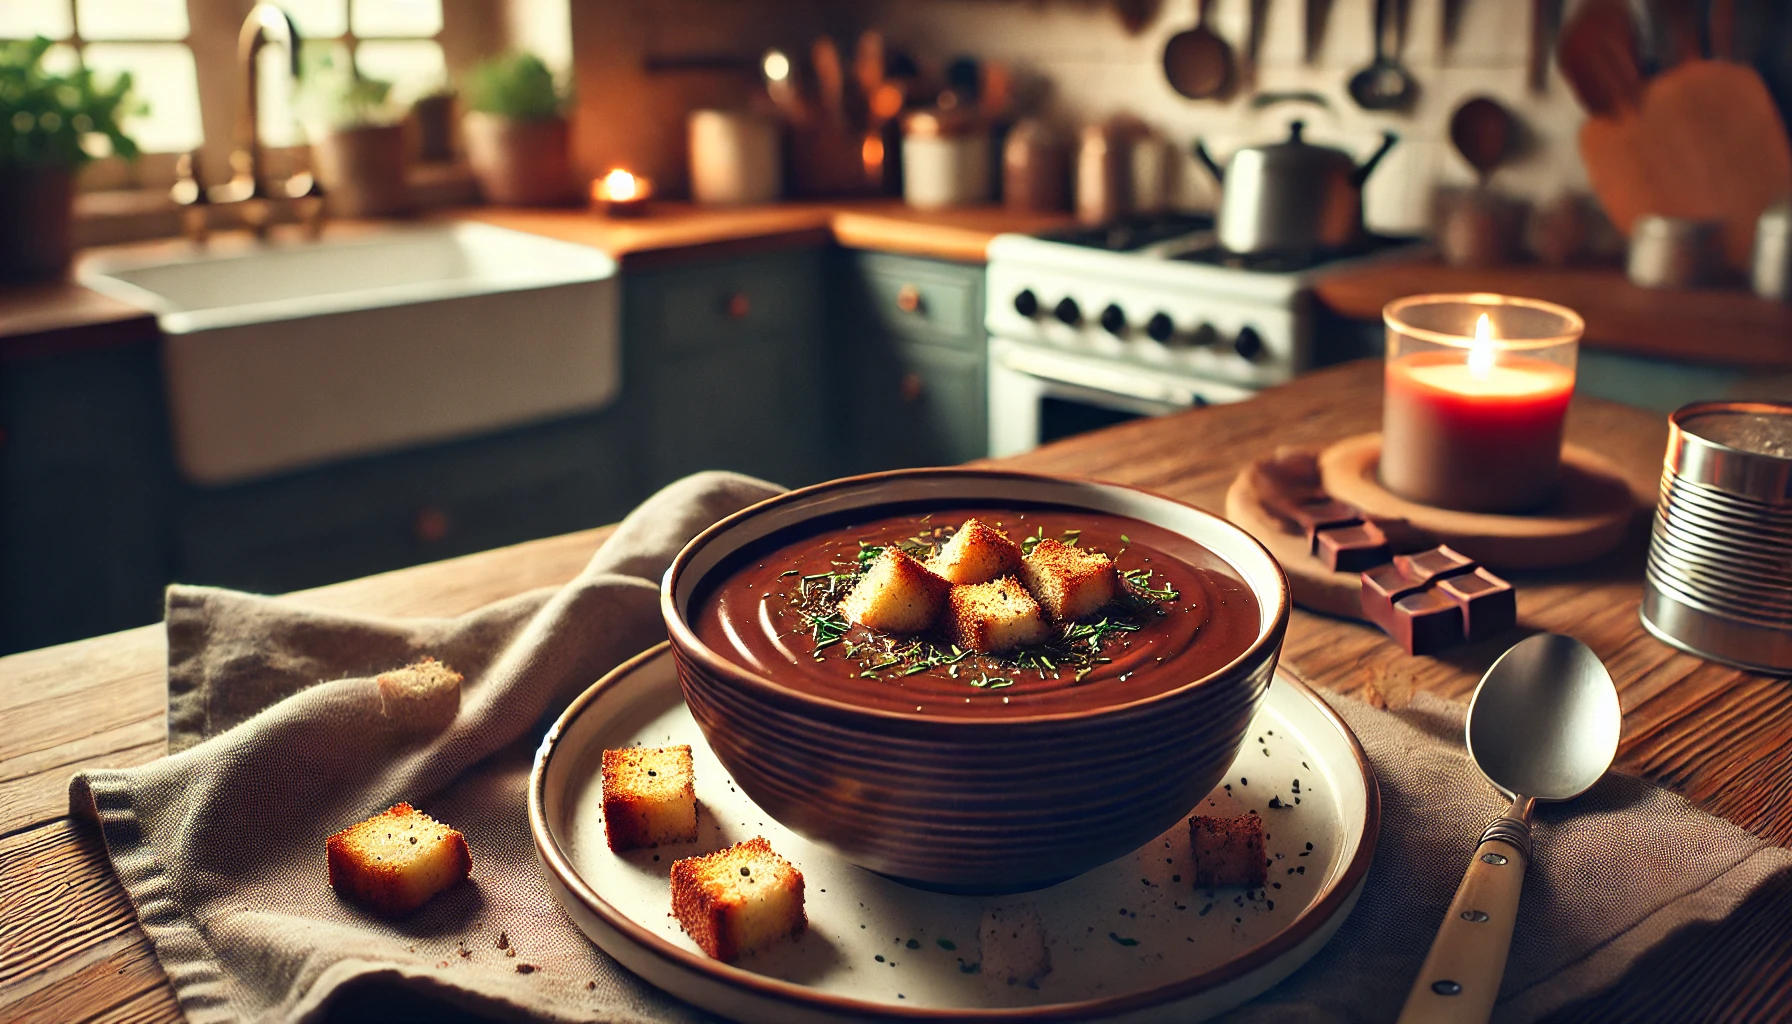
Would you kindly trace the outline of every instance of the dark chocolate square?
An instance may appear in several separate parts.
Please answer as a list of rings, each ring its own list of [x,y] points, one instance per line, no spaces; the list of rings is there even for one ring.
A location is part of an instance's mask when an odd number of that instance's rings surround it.
[[[1399,566],[1403,572],[1426,583],[1472,571],[1477,563],[1444,544],[1433,548],[1412,554],[1398,555],[1393,558],[1393,563]]]
[[[1391,555],[1388,537],[1372,522],[1362,522],[1357,524],[1323,529],[1317,532],[1314,544],[1316,556],[1332,571],[1359,572],[1387,562]]]
[[[1363,617],[1392,635],[1393,604],[1399,599],[1424,588],[1425,582],[1405,572],[1398,563],[1389,562],[1365,571],[1362,575],[1361,605]]]
[[[1457,603],[1433,587],[1415,592],[1395,601],[1391,634],[1410,655],[1433,654],[1464,642],[1464,617]]]
[[[1516,623],[1515,589],[1508,583],[1479,567],[1472,572],[1440,580],[1434,588],[1461,608],[1466,638],[1471,641],[1481,640],[1509,629]]]

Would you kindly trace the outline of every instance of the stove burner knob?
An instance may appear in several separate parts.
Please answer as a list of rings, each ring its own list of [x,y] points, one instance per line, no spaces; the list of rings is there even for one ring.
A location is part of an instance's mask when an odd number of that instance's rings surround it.
[[[1024,289],[1014,297],[1013,304],[1015,309],[1020,315],[1030,318],[1037,316],[1039,309],[1039,302],[1035,294],[1030,289]]]
[[[1233,347],[1238,355],[1248,361],[1255,361],[1264,350],[1264,345],[1260,335],[1254,328],[1248,326],[1241,329],[1233,341]]]
[[[1111,334],[1117,337],[1125,334],[1128,326],[1124,313],[1116,304],[1109,304],[1103,311],[1100,317],[1101,326]]]
[[[1079,306],[1073,299],[1066,297],[1055,306],[1054,314],[1058,320],[1067,325],[1073,327],[1081,325],[1082,316]]]
[[[1152,316],[1148,321],[1145,327],[1146,334],[1158,343],[1168,343],[1174,335],[1174,323],[1167,314],[1160,312]]]
[[[1201,323],[1190,336],[1189,341],[1190,345],[1205,347],[1215,345],[1218,341],[1218,330],[1210,323]]]

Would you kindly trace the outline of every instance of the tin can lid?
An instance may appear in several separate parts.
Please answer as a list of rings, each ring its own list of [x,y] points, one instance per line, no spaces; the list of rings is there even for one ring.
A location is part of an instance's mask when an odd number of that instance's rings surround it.
[[[1666,467],[1679,480],[1710,488],[1744,499],[1774,505],[1792,505],[1792,404],[1772,401],[1717,401],[1688,404],[1671,415]]]

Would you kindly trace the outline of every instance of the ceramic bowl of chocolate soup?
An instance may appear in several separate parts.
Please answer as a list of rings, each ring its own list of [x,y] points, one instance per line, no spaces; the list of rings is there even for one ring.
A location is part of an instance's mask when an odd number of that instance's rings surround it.
[[[1289,618],[1290,594],[1281,567],[1254,538],[1219,517],[1169,498],[1120,485],[969,467],[896,471],[833,481],[779,495],[722,520],[692,540],[676,557],[662,583],[662,605],[685,699],[709,743],[743,792],[786,827],[868,869],[927,888],[953,892],[1015,892],[1051,885],[1133,851],[1180,820],[1222,779],[1271,680]]]

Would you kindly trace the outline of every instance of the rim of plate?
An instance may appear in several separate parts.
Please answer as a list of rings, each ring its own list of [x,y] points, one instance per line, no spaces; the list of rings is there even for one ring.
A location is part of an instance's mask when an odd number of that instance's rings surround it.
[[[812,1009],[892,1020],[1072,1021],[1142,1010],[1211,990],[1246,976],[1291,951],[1336,915],[1365,878],[1378,842],[1381,810],[1378,778],[1354,732],[1312,688],[1283,669],[1278,676],[1311,702],[1346,743],[1365,784],[1365,814],[1356,852],[1334,879],[1288,926],[1263,943],[1212,970],[1177,982],[1110,998],[1012,1008],[951,1008],[907,1007],[862,1001],[820,992],[805,986],[760,975],[682,948],[643,927],[608,903],[578,873],[548,826],[545,814],[546,767],[568,727],[603,693],[656,658],[671,656],[670,641],[663,641],[620,664],[576,698],[544,736],[533,762],[527,795],[529,824],[539,857],[558,882],[582,904],[631,943],[678,967],[761,997]]]
[[[1056,475],[977,467],[931,467],[883,471],[836,479],[777,494],[731,514],[702,531],[681,549],[662,578],[660,601],[663,620],[681,652],[701,662],[707,672],[722,676],[758,695],[809,708],[836,720],[881,721],[912,735],[919,731],[1005,730],[1043,724],[1073,722],[1136,711],[1177,698],[1237,672],[1240,667],[1262,658],[1267,645],[1280,645],[1291,616],[1291,590],[1282,565],[1256,537],[1227,520],[1198,506],[1132,485]],[[1260,554],[1274,572],[1276,615],[1249,647],[1226,664],[1204,676],[1175,687],[1126,702],[1086,709],[990,719],[922,717],[827,698],[785,685],[731,661],[705,644],[675,604],[676,585],[698,552],[725,533],[769,508],[839,491],[927,477],[992,480],[1122,492],[1148,500],[1174,505],[1232,534]],[[1262,602],[1263,596],[1248,580],[1244,582]],[[1214,551],[1230,565],[1233,561]],[[1076,507],[1066,500],[1063,507]]]

